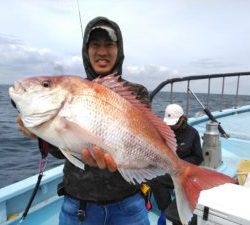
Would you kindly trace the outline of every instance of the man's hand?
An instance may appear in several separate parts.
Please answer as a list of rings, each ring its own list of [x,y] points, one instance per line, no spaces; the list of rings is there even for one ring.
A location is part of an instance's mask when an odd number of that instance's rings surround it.
[[[37,136],[32,133],[26,128],[25,128],[23,123],[19,115],[16,117],[16,123],[18,124],[19,128],[20,131],[26,136],[32,139],[37,138],[35,137]]]
[[[103,152],[99,147],[95,146],[93,148],[93,157],[90,153],[88,149],[83,149],[82,152],[82,161],[87,164],[91,166],[98,167],[101,169],[105,169],[107,168],[110,172],[114,172],[117,170],[117,166],[110,154],[106,153]]]

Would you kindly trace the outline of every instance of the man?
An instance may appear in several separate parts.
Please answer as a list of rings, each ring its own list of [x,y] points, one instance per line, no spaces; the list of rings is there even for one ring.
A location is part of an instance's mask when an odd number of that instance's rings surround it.
[[[194,164],[199,165],[203,160],[202,150],[201,148],[200,137],[198,131],[187,123],[187,118],[184,114],[184,112],[181,106],[177,104],[171,104],[166,107],[165,113],[164,122],[170,126],[174,132],[176,136],[177,144],[177,150],[176,152],[179,157],[184,160]]]
[[[176,152],[179,157],[184,160],[197,165],[200,165],[203,160],[200,138],[198,131],[187,123],[187,119],[181,106],[177,104],[171,104],[166,107],[165,112],[164,122],[171,127],[175,134],[177,143],[177,150]],[[156,178],[149,182],[149,184],[156,200],[158,207],[162,212],[162,213],[158,221],[158,225],[165,225],[166,223],[165,214],[173,223],[173,225],[182,224],[179,222],[179,218],[176,206],[176,202],[171,200],[171,195],[173,187],[173,183],[171,177],[167,174]],[[168,210],[165,212],[166,208]]]
[[[139,192],[139,186],[131,184],[125,181],[116,169],[116,165],[111,156],[105,152],[105,155],[98,146],[93,146],[93,157],[87,148],[82,150],[82,160],[87,164],[84,171],[75,166],[66,159],[64,169],[63,185],[58,190],[59,194],[64,195],[64,201],[61,209],[59,221],[59,225],[105,225],[149,225],[148,217],[144,199]],[[84,66],[87,75],[87,79],[92,80],[100,76],[105,76],[112,73],[122,74],[122,65],[124,60],[122,35],[118,25],[114,22],[104,17],[97,17],[88,23],[85,29],[82,52]],[[132,92],[143,102],[149,105],[149,94],[145,87],[127,82]],[[49,152],[56,157],[63,157],[61,153],[57,148],[50,146]],[[26,133],[25,128],[21,127]]]

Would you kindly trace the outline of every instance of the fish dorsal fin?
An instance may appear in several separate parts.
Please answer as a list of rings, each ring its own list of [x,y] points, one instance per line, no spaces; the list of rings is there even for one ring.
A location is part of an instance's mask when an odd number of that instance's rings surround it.
[[[150,110],[149,106],[143,103],[139,100],[135,96],[130,89],[128,82],[125,81],[121,79],[121,75],[113,74],[112,74],[102,77],[98,77],[92,81],[102,85],[103,85],[115,92],[128,101],[134,106],[143,112],[148,118],[159,132],[171,150],[176,151],[176,142],[175,135],[171,128],[163,122],[163,120],[156,115]]]
[[[127,81],[121,80],[121,75],[116,74],[118,73],[114,73],[103,77],[99,77],[93,80],[93,82],[103,85],[115,92],[122,96],[122,97],[126,96],[126,92],[130,91],[129,90],[128,86],[126,86]]]

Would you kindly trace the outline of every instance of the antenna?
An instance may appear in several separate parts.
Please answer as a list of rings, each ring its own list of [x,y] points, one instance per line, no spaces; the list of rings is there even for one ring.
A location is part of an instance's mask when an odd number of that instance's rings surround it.
[[[82,39],[84,39],[83,30],[82,25],[81,14],[79,5],[79,1],[77,0],[75,1],[77,1],[78,11],[80,23],[81,31],[82,35]]]

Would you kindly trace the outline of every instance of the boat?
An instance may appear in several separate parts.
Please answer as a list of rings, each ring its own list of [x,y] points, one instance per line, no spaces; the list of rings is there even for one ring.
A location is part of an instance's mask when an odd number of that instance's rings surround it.
[[[245,97],[249,98],[249,104],[243,105],[239,105],[240,89],[240,81],[250,77],[250,72],[242,72],[238,73],[216,74],[171,78],[159,84],[150,94],[151,100],[163,89],[170,86],[169,96],[170,96],[168,104],[174,102],[174,97],[175,93],[174,88],[177,83],[182,83],[186,97],[185,109],[186,113],[189,117],[189,124],[193,125],[199,132],[201,138],[205,160],[205,166],[239,179],[243,179],[240,185],[234,185],[235,190],[225,187],[222,191],[223,195],[227,195],[227,190],[231,190],[238,200],[249,202],[250,190],[247,186],[248,180],[250,181],[250,169],[246,166],[244,171],[239,170],[239,165],[243,162],[250,162],[250,136],[247,131],[250,124],[250,95]],[[37,192],[28,214],[25,219],[21,221],[22,215],[31,196],[38,179],[37,175],[28,178],[0,189],[0,225],[15,225],[19,224],[28,225],[51,225],[58,224],[58,218],[60,209],[62,202],[62,197],[57,196],[57,185],[62,181],[63,171],[63,165],[43,172],[43,178]],[[209,108],[209,103],[212,94],[211,89],[212,80],[222,80],[219,97],[222,104],[225,94],[224,91],[227,83],[226,79],[236,78],[234,97],[235,100],[231,108],[223,109],[221,104],[218,104],[218,108],[212,114],[216,121],[211,122],[209,117],[204,113],[198,116],[189,115],[189,110],[197,100],[192,95],[194,88],[191,88],[194,81],[207,81],[207,92],[206,106],[203,105],[202,111]],[[229,214],[233,212],[223,212],[223,208],[219,209],[209,203],[206,205],[208,200],[203,196],[211,196],[210,191],[208,194],[202,192],[199,201],[194,212],[198,217],[198,224],[250,224],[250,219],[241,215],[240,212],[244,204],[238,202],[233,205],[240,210],[236,211],[236,215]],[[151,225],[156,225],[160,213],[153,199],[152,198],[153,208],[149,212],[149,217]],[[217,136],[216,142],[218,147],[212,148],[204,139]],[[218,131],[219,124],[231,138],[222,138]],[[236,194],[240,192],[243,188],[242,195]],[[219,223],[217,217],[221,218]],[[210,223],[205,223],[211,219]]]

